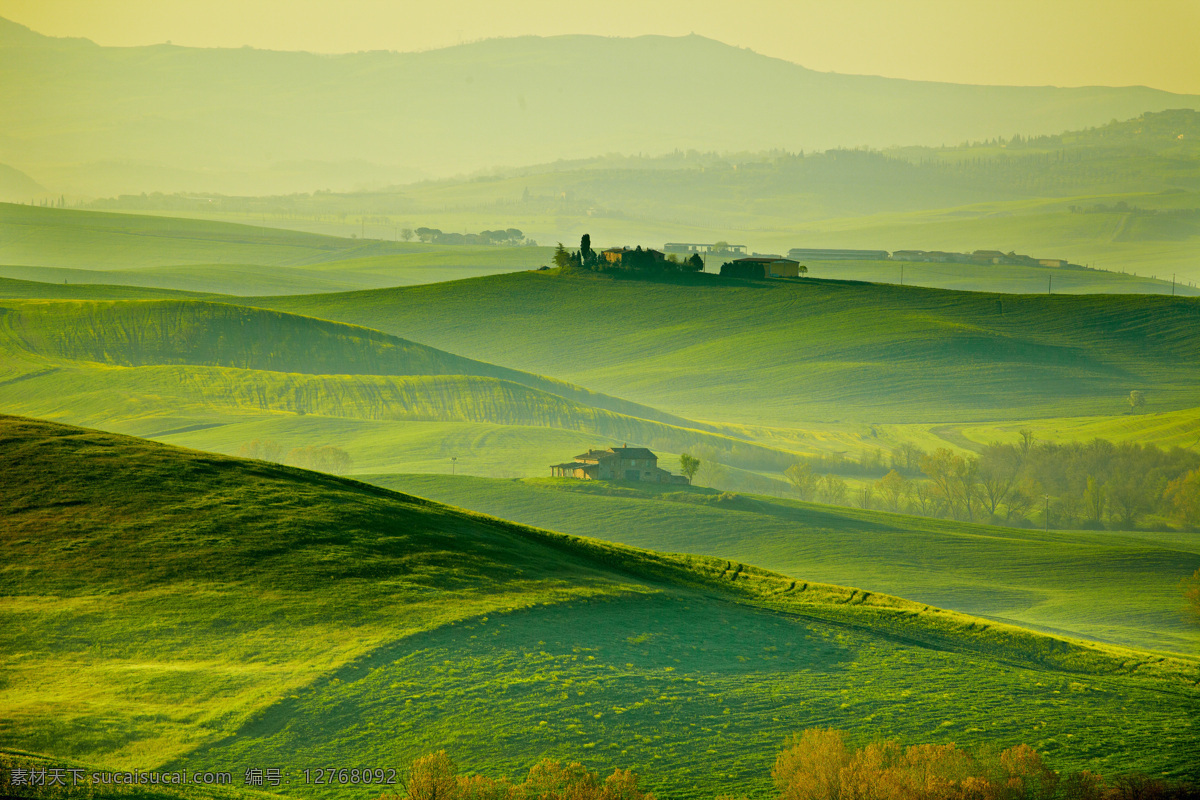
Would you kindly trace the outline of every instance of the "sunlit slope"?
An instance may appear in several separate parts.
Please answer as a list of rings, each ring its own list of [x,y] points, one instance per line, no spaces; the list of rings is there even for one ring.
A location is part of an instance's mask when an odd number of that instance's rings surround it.
[[[4,416],[0,492],[5,552],[11,556],[0,573],[4,586],[6,653],[5,718],[0,736],[5,745],[116,764],[149,766],[237,728],[255,709],[388,641],[456,619],[575,596],[622,592],[621,581],[582,560],[506,532],[505,527],[430,504],[329,476],[168,447],[131,438]],[[17,629],[25,629],[28,640],[18,645]]]
[[[0,277],[0,299],[58,299],[103,300],[192,298],[213,296],[193,292],[116,284],[92,283],[49,282]],[[5,269],[0,266],[0,273]]]
[[[773,756],[786,733],[814,725],[836,725],[859,734],[962,744],[1030,742],[1061,766],[1192,776],[1199,759],[1193,662],[1071,643],[877,594],[795,580],[726,560],[671,556],[531,529],[346,480],[31,420],[0,417],[0,536],[10,557],[0,572],[6,683],[0,693],[6,712],[0,744],[118,766],[242,769],[265,760],[298,770],[332,759],[397,766],[421,752],[446,746],[465,767],[494,773],[520,768],[545,755],[582,760],[593,768],[632,767],[663,795],[686,797],[767,790]],[[331,790],[294,783],[293,792],[311,797]]]
[[[714,490],[621,486],[561,479],[505,480],[443,475],[376,475],[363,478],[379,485],[540,527],[654,549],[693,552],[756,564],[792,576],[869,588],[960,611],[1127,646],[1189,654],[1200,653],[1200,630],[1184,615],[1179,582],[1200,567],[1200,543],[1188,534],[1027,531],[759,497],[719,498]]]
[[[0,266],[0,273],[4,278],[51,284],[85,285],[96,284],[120,285],[158,291],[144,296],[165,296],[172,291],[207,294],[288,294],[354,290],[401,283],[347,279],[343,276],[328,278],[307,267],[286,267],[251,264],[189,264],[180,266],[148,267],[128,270],[38,266]]]
[[[1174,411],[1156,412],[1146,409],[1146,413],[1139,413],[1132,409],[1127,413],[1117,416],[1056,418],[985,424],[956,426],[961,435],[982,446],[994,441],[1013,440],[1023,428],[1032,430],[1038,439],[1049,441],[1071,441],[1088,442],[1098,438],[1116,442],[1138,442],[1166,448],[1179,447],[1194,449],[1200,446],[1200,407]]]
[[[11,411],[119,430],[140,430],[156,438],[176,432],[254,420],[303,418],[303,424],[322,439],[319,443],[343,446],[341,421],[475,423],[526,428],[523,435],[533,441],[556,438],[551,431],[572,431],[594,437],[589,444],[639,442],[677,452],[696,447],[714,447],[722,451],[739,450],[738,462],[757,459],[781,468],[788,463],[788,455],[732,439],[590,407],[541,390],[490,377],[455,375],[358,376],[348,375],[314,375],[200,366],[148,366],[116,369],[62,368],[33,374],[13,386],[0,386],[0,398]],[[549,464],[569,459],[580,448],[580,436],[569,451],[560,451],[551,461],[547,452],[532,466],[507,453],[512,472],[543,474]],[[276,438],[272,432],[241,438],[240,445],[258,438]]]
[[[330,260],[352,253],[370,254],[374,246],[370,243],[291,231],[193,219],[48,208],[0,203],[0,229],[3,233],[0,259],[3,263],[99,269],[123,269],[180,264],[260,264],[274,266],[292,266]]]
[[[559,381],[469,359],[369,329],[267,310],[200,301],[122,302],[28,302],[0,303],[0,336],[7,350],[35,354],[53,361],[79,361],[118,366],[181,365],[231,367],[250,370],[331,375],[473,375],[502,379],[601,408],[674,423],[686,422],[643,406],[602,395]]]
[[[277,312],[201,301],[125,302],[14,302],[0,303],[0,400],[10,412],[153,438],[190,434],[183,443],[234,454],[255,439],[272,440],[285,448],[337,446],[376,470],[423,468],[452,470],[458,458],[465,469],[495,475],[535,475],[589,447],[632,443],[675,454],[701,448],[721,453],[725,464],[777,473],[795,459],[783,449],[763,447],[659,411],[554,380],[477,362],[367,329]],[[409,427],[409,423],[441,424],[442,443]],[[510,435],[500,430],[508,425],[522,429]]]
[[[1193,366],[1200,357],[1200,299],[1139,296],[1001,295],[819,280],[744,282],[703,275],[690,279],[650,281],[542,272],[505,275],[427,286],[334,295],[255,300],[274,307],[398,332],[472,356],[578,382],[699,419],[789,424],[810,420],[928,421],[1118,413],[1132,388],[1154,393],[1167,408],[1193,405],[1200,377]]]

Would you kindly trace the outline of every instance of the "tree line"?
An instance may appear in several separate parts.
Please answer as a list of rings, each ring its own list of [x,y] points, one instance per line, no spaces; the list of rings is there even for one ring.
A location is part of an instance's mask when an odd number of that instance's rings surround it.
[[[477,234],[463,234],[451,232],[444,232],[439,229],[426,227],[420,227],[413,229],[404,228],[399,230],[399,236],[408,242],[414,235],[422,242],[440,244],[467,245],[521,245],[536,246],[536,241],[527,238],[520,229],[513,228],[481,231]]]
[[[1087,771],[1059,773],[1051,769],[1034,749],[1023,744],[1002,750],[984,747],[974,752],[952,744],[903,746],[894,740],[876,741],[852,750],[841,730],[814,728],[794,737],[776,759],[772,775],[780,800],[1193,800],[1200,796],[1200,787],[1137,775],[1108,778]]]
[[[1161,526],[1167,521],[1185,528],[1200,527],[1200,454],[1176,446],[1168,450],[1135,442],[1114,443],[1100,438],[1087,443],[1037,442],[1032,431],[1022,430],[1018,443],[991,443],[977,455],[961,455],[945,447],[929,452],[905,442],[886,458],[880,449],[855,461],[836,456],[820,456],[799,461],[784,472],[785,479],[800,499],[932,516],[1026,527],[1030,526],[1134,529],[1145,522]],[[840,474],[878,475],[881,470],[886,474],[851,491]]]
[[[843,731],[813,727],[791,738],[777,757],[771,773],[778,800],[1198,800],[1200,786],[1134,774],[1109,777],[1087,771],[1063,772],[1054,771],[1034,749],[1024,743],[1005,749],[986,746],[972,750],[952,744],[903,746],[894,740],[880,740],[852,749]],[[415,759],[403,778],[400,794],[384,794],[377,800],[654,800],[654,795],[640,788],[638,774],[618,768],[605,779],[576,762],[567,763],[545,758],[533,766],[523,781],[462,774],[444,750]],[[728,795],[716,800],[737,800]]]
[[[704,268],[704,261],[698,253],[684,260],[673,254],[664,254],[651,248],[643,250],[640,246],[620,252],[619,257],[610,258],[592,248],[589,234],[582,234],[579,250],[570,251],[559,242],[552,259],[554,264],[560,268],[582,269],[600,272],[616,270],[651,274],[677,272],[701,272]]]

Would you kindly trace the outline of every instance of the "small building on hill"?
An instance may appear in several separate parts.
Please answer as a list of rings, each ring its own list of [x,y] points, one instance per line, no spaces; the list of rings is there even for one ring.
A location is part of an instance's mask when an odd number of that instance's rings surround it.
[[[629,252],[629,248],[623,247],[614,247],[603,250],[600,254],[607,263],[619,265],[621,263],[624,253]]]
[[[747,254],[747,245],[738,245],[724,244],[719,248],[713,243],[666,243],[663,248],[664,253],[680,255],[734,253]]]
[[[655,483],[690,484],[686,476],[676,475],[657,467],[657,456],[646,448],[623,446],[619,448],[613,447],[602,450],[589,449],[586,453],[574,456],[573,461],[550,466],[552,477],[569,477],[586,480],[637,481]]]

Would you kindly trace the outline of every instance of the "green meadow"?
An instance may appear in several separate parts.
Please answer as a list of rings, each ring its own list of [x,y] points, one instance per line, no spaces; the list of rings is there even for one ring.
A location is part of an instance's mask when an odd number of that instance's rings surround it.
[[[606,484],[549,478],[506,480],[464,476],[399,474],[358,476],[374,484],[543,528],[658,550],[695,553],[750,563],[794,577],[872,589],[933,605],[1075,637],[1146,649],[1200,655],[1200,632],[1188,617],[1178,584],[1200,567],[1200,540],[1187,533],[1018,530],[751,495],[723,496],[711,489]]]
[[[454,246],[391,241],[391,227],[387,240],[330,236],[261,225],[262,219],[248,218],[238,223],[166,216],[45,208],[4,203],[0,205],[0,277],[57,284],[111,284],[215,294],[290,294],[337,291],[424,283],[535,268],[548,262],[550,250],[544,247]]]
[[[1006,295],[823,280],[739,281],[704,275],[658,280],[638,280],[597,273],[566,274],[552,270],[365,292],[252,300],[269,307],[351,323],[407,336],[475,358],[561,378],[699,420],[796,428],[812,422],[944,422],[1122,413],[1130,391],[1144,387],[1155,395],[1158,410],[1195,406],[1195,362],[1200,353],[1200,299],[1136,295]]]
[[[1120,415],[1092,417],[1071,417],[961,426],[957,429],[963,437],[979,444],[1000,440],[1012,440],[1020,429],[1027,428],[1043,440],[1084,442],[1099,438],[1120,442],[1125,441],[1156,445],[1163,448],[1178,447],[1193,449],[1200,445],[1200,409],[1191,408],[1174,411],[1162,411],[1150,413],[1137,413],[1132,409]]]
[[[548,467],[592,446],[640,442],[672,454],[699,449],[721,454],[722,461],[739,470],[767,469],[777,474],[795,459],[788,451],[577,386],[468,359],[376,331],[278,312],[196,300],[116,302],[0,301],[0,399],[9,411],[187,444],[233,454],[257,439],[275,441],[289,450],[295,447],[335,445],[347,451],[359,469],[394,471],[413,468],[454,470],[460,457],[464,471],[496,475],[543,475]],[[741,478],[768,489],[772,481],[745,474]]]
[[[115,48],[47,37],[0,18],[2,156],[0,198],[0,209],[0,800],[344,800],[449,800],[404,774],[414,759],[445,750],[467,778],[462,800],[499,798],[478,776],[518,780],[549,758],[607,775],[629,769],[660,800],[847,800],[772,782],[774,759],[793,736],[812,727],[843,730],[851,750],[882,739],[995,753],[1023,744],[1020,770],[1093,773],[1021,793],[1009,764],[1007,784],[942,784],[910,762],[905,779],[935,800],[1170,800],[1156,778],[1200,785],[1200,122],[1192,97],[1134,88],[972,87],[820,73],[700,37],[521,37],[418,53],[323,54],[165,46]],[[1061,267],[891,261],[810,261],[797,279],[723,279],[716,259],[694,274],[654,260],[624,271],[586,253],[591,248],[723,242],[757,255],[807,248],[1008,252],[1072,263]],[[233,773],[233,785],[16,791],[14,766]],[[649,449],[687,484],[547,478],[552,465],[619,444]],[[242,785],[247,769],[282,769],[286,783],[259,792]],[[339,770],[397,770],[391,785],[338,782]],[[858,762],[839,782],[897,796]],[[516,800],[579,800],[532,781]],[[618,779],[603,800],[641,798]],[[754,113],[706,113],[724,99]],[[564,126],[570,108],[606,109]]]
[[[29,419],[0,417],[0,498],[7,563],[1,568],[5,683],[0,689],[5,746],[98,765],[231,770],[270,765],[291,769],[293,796],[343,796],[347,791],[300,783],[299,770],[332,764],[402,766],[418,754],[446,747],[465,768],[496,776],[519,773],[543,755],[579,760],[592,769],[633,768],[663,797],[709,797],[723,792],[765,794],[773,758],[786,735],[812,725],[835,725],[864,740],[886,734],[912,741],[1033,745],[1059,767],[1197,777],[1196,661],[1054,637],[881,594],[784,576],[728,559],[669,555],[527,527],[346,479]]]

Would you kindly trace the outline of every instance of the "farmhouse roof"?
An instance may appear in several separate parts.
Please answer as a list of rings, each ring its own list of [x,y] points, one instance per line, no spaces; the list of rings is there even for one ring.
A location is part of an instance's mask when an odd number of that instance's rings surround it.
[[[614,453],[626,459],[653,459],[657,460],[657,456],[653,452],[646,448],[638,447],[625,447],[615,448],[609,448]]]
[[[613,447],[603,450],[597,450],[591,449],[587,452],[573,457],[577,461],[588,459],[598,460],[605,458],[618,457],[626,459],[653,459],[657,460],[657,456],[647,448],[637,447]]]

